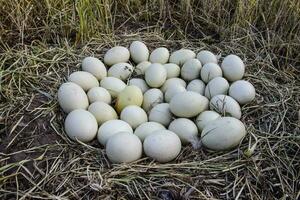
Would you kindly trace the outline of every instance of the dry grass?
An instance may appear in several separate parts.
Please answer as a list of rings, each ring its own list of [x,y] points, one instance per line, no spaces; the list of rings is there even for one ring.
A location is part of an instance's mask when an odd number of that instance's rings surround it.
[[[1,95],[0,112],[0,199],[186,199],[296,199],[300,197],[300,136],[300,123],[298,117],[300,106],[300,76],[299,1],[250,1],[246,5],[239,1],[181,1],[176,5],[165,0],[151,2],[127,1],[123,0],[118,2],[85,0],[77,2],[52,0],[44,1],[15,1],[0,1],[0,35],[1,39],[0,60]],[[243,107],[243,120],[249,133],[237,150],[216,153],[201,149],[194,150],[189,146],[185,147],[176,160],[167,164],[159,164],[146,158],[130,164],[113,165],[107,161],[104,151],[96,141],[89,144],[76,143],[69,140],[64,133],[63,126],[64,113],[60,109],[56,100],[57,89],[71,71],[80,69],[80,62],[84,56],[93,55],[102,58],[107,49],[116,44],[128,46],[134,39],[143,39],[151,50],[158,46],[165,46],[172,50],[182,47],[186,47],[196,51],[206,48],[223,55],[234,53],[244,58],[247,68],[246,78],[256,86],[257,94],[255,101]],[[254,144],[256,137],[258,141],[252,156],[247,149]]]

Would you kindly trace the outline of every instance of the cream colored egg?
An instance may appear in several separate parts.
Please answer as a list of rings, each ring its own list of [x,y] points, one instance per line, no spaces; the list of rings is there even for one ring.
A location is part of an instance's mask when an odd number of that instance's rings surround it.
[[[69,113],[66,118],[65,121],[64,127],[67,134],[72,140],[76,140],[77,139],[80,141],[84,142],[88,142],[94,139],[97,133],[97,129],[98,127],[97,122],[94,116],[89,112],[85,110],[81,109],[76,109]]]
[[[109,138],[117,133],[122,132],[128,132],[133,133],[133,130],[130,125],[126,122],[121,120],[115,119],[116,120],[111,120],[107,121],[100,126],[98,130],[97,137],[98,141],[104,146],[105,146]]]
[[[139,137],[139,139],[143,142],[146,137],[151,134],[155,131],[160,130],[165,130],[166,128],[162,125],[156,122],[146,122],[140,125],[135,129],[134,134]]]
[[[133,72],[133,66],[127,63],[118,63],[111,66],[108,71],[108,76],[110,77],[114,77],[124,81],[128,79],[130,77]]]
[[[183,117],[188,118],[193,117],[204,111],[208,109],[208,106],[209,102],[207,98],[203,96],[198,93],[190,91],[185,91],[187,92],[182,92],[177,94],[171,99],[170,104],[170,109],[172,113],[178,117]]]
[[[231,117],[222,117],[220,118],[215,120],[210,123],[206,126],[205,127],[202,132],[201,137],[202,144],[207,148],[218,151],[230,150],[230,149],[234,148],[240,144],[241,140],[245,137],[246,133],[246,130],[244,124],[239,120],[235,118]]]
[[[186,87],[186,83],[183,79],[177,78],[169,78],[171,79],[167,79],[163,85],[160,89],[161,89],[161,91],[165,93],[169,86],[174,85],[180,85],[184,87]]]
[[[235,101],[232,97],[225,95],[215,95],[210,101],[210,109],[215,111],[219,113],[224,116],[230,116],[239,119],[241,118],[241,110],[240,106],[237,101]]]
[[[217,58],[212,52],[205,50],[200,51],[197,55],[197,59],[203,64],[201,65],[204,65],[208,63],[216,63],[217,65],[218,61]]]
[[[197,59],[188,59],[183,65],[181,69],[181,77],[186,81],[190,81],[198,78],[199,77],[202,66],[200,61]]]
[[[165,68],[161,64],[157,63],[154,63],[149,66],[145,72],[145,80],[147,84],[151,87],[153,87],[157,88],[162,86],[166,80],[167,76],[167,72]]]
[[[229,55],[225,57],[221,65],[224,77],[229,81],[231,81],[231,82],[239,80],[243,78],[245,70],[245,66],[241,58],[235,55]]]
[[[129,80],[128,83],[129,86],[132,85],[139,87],[141,89],[142,93],[145,93],[148,89],[149,91],[149,86],[147,84],[144,79],[138,78],[133,78]]]
[[[194,122],[189,119],[185,118],[177,118],[171,122],[168,128],[168,129],[176,134],[177,134],[180,139],[182,144],[195,143],[193,142],[198,140],[197,135],[198,135],[198,131],[197,127]]]
[[[98,101],[104,102],[108,104],[112,103],[111,102],[111,96],[110,94],[105,88],[101,87],[94,87],[90,89],[87,94],[90,104]]]
[[[100,125],[107,121],[115,119],[118,119],[118,116],[116,112],[109,104],[102,102],[94,102],[88,107],[88,111],[93,114],[97,121],[98,125]]]
[[[117,98],[117,100],[115,106],[116,109],[119,114],[126,106],[132,105],[141,106],[143,101],[143,94],[139,87],[131,85],[132,86],[126,86],[125,89],[120,92]]]
[[[151,64],[151,63],[147,61],[144,61],[140,63],[135,67],[134,71],[136,75],[144,75],[146,70]]]
[[[185,92],[186,90],[183,86],[179,85],[172,85],[169,87],[168,88],[165,93],[165,100],[168,104],[169,103],[172,97],[181,92]]]
[[[104,64],[98,59],[94,57],[87,57],[83,59],[82,64],[82,70],[90,73],[94,76],[99,80],[101,81],[103,78],[107,76],[107,70]]]
[[[167,79],[178,77],[180,74],[180,67],[177,65],[173,63],[168,63],[163,65],[165,68],[167,72]]]
[[[229,88],[229,84],[227,80],[222,77],[217,77],[213,79],[207,84],[207,85],[205,89],[205,96],[210,99],[214,96],[221,94],[227,94]]]
[[[179,137],[174,133],[168,130],[157,130],[145,138],[143,145],[143,148],[146,155],[151,158],[159,162],[164,163],[174,160],[179,154],[181,150],[181,142]]]
[[[214,63],[208,63],[206,64],[205,64],[201,70],[201,73],[200,73],[202,81],[205,81],[203,82],[207,83],[211,80],[217,77],[222,77],[222,69],[219,67],[220,66]]]
[[[82,88],[76,84],[71,82],[66,82],[68,83],[63,83],[60,87],[58,91],[58,101],[60,106],[63,110],[64,112],[68,113],[76,109],[87,109],[87,108],[89,104],[88,99],[86,94]]]
[[[87,91],[92,88],[95,87],[99,86],[99,83],[97,79],[91,74],[87,72],[83,71],[76,71],[78,72],[74,72],[68,77],[68,81],[71,82],[75,83],[81,87],[84,91]]]
[[[169,51],[168,49],[164,47],[161,47],[156,49],[150,54],[149,61],[152,63],[157,63],[164,64],[168,62],[169,58]]]
[[[220,114],[214,111],[205,111],[201,113],[200,114],[196,119],[196,124],[199,130],[202,131],[206,125],[210,122],[215,120],[221,117]]]
[[[159,123],[167,127],[170,123],[172,119],[172,113],[170,111],[169,104],[167,103],[160,103],[162,104],[158,104],[152,108],[149,114],[149,121],[151,121]]]
[[[193,80],[187,85],[186,90],[188,91],[192,91],[198,93],[202,95],[204,95],[205,87],[205,83],[202,81],[198,79],[194,79],[196,80]]]
[[[139,107],[134,105],[130,105],[130,106],[125,107],[122,111],[120,115],[120,119],[126,122],[134,129],[136,128],[143,123],[144,123],[148,121],[148,118],[146,113],[143,109]]]
[[[135,41],[131,43],[130,48],[129,47],[131,57],[134,62],[138,64],[139,63],[144,62],[142,61],[147,61],[149,57],[149,51],[146,45],[142,42],[138,41]]]
[[[179,50],[178,50],[172,53],[169,60],[170,63],[174,63],[180,66],[182,66],[187,60],[195,58],[196,54],[191,50],[187,49],[181,49]]]
[[[117,78],[113,77],[104,77],[106,78],[102,79],[100,83],[101,87],[105,88],[110,94],[112,98],[113,98],[117,97],[120,92],[126,87],[126,84],[121,80]]]
[[[115,64],[124,62],[128,62],[128,61],[130,57],[130,53],[128,49],[122,46],[115,46],[107,51],[104,56],[104,63],[110,66]]]
[[[149,90],[148,90],[144,93],[142,107],[146,112],[150,111],[155,105],[162,103],[164,99],[162,91],[156,88],[154,88]]]
[[[249,82],[244,80],[238,80],[231,84],[230,88],[229,89],[229,95],[242,105],[251,102],[255,97],[255,89],[253,85]]]

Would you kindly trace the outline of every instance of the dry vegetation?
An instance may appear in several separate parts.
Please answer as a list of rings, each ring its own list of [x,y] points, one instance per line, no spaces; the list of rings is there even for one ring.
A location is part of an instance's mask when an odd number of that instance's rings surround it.
[[[300,123],[298,117],[300,103],[300,0],[202,0],[171,1],[165,0],[147,1],[129,0],[112,1],[106,0],[0,0],[0,78],[1,82],[0,123],[0,199],[163,199],[167,200],[176,199],[300,199]],[[224,55],[234,53],[242,57],[245,61],[247,68],[246,79],[251,81],[257,89],[257,96],[255,101],[243,107],[243,120],[247,126],[248,134],[239,148],[229,152],[214,153],[203,149],[193,150],[191,146],[185,147],[180,155],[174,162],[166,164],[158,164],[146,158],[127,165],[112,165],[107,161],[104,151],[96,141],[90,144],[82,144],[70,141],[63,132],[64,113],[59,108],[56,98],[57,89],[69,72],[80,68],[80,62],[84,56],[93,55],[101,58],[107,49],[116,44],[128,46],[134,39],[143,39],[152,51],[156,46],[165,46],[173,50],[182,47],[187,47],[196,51],[205,48]],[[255,143],[255,137],[259,141],[252,155],[244,152]]]

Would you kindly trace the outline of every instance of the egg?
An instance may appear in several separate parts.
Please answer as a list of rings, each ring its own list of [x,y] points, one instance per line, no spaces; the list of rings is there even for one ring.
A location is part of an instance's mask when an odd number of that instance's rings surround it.
[[[134,134],[139,137],[139,139],[143,142],[146,137],[154,132],[154,131],[159,130],[165,130],[166,128],[162,125],[156,122],[145,122],[140,125],[135,129]]]
[[[78,139],[79,141],[86,142],[92,141],[95,137],[97,133],[97,129],[98,127],[97,122],[94,116],[89,112],[85,110],[81,109],[76,109],[69,113],[66,118],[64,124],[65,130],[68,136],[73,140],[74,140]]]
[[[151,64],[151,63],[147,61],[144,61],[142,62],[137,65],[136,66],[134,70],[135,74],[138,75],[144,75],[146,70]]]
[[[82,64],[82,70],[90,73],[94,76],[99,80],[101,81],[103,78],[107,76],[107,70],[104,64],[98,59],[94,57],[87,57],[83,59]]]
[[[142,144],[138,137],[130,132],[120,132],[110,137],[106,145],[106,153],[109,160],[113,163],[129,163],[137,160],[141,158],[142,156],[142,151],[143,149]]]
[[[139,87],[141,89],[142,93],[145,93],[148,89],[149,91],[149,88],[147,84],[144,79],[138,78],[133,78],[129,80],[128,83],[129,86],[132,85]]]
[[[143,145],[143,148],[146,155],[151,158],[159,162],[164,163],[174,160],[179,154],[181,150],[181,142],[179,137],[174,133],[168,130],[157,130],[145,138]]]
[[[192,80],[191,83],[190,81],[186,88],[187,91],[192,91],[198,93],[202,95],[204,95],[205,87],[205,83],[202,81],[198,79],[194,79],[196,80]]]
[[[83,71],[76,71],[78,72],[74,72],[68,77],[68,81],[71,82],[75,83],[81,87],[84,91],[87,91],[92,88],[95,87],[99,86],[99,83],[97,79],[91,74],[87,72]]]
[[[93,114],[97,121],[98,125],[100,125],[105,122],[111,120],[119,118],[116,112],[109,104],[102,102],[94,102],[88,107],[88,111]]]
[[[216,151],[220,151],[229,150],[239,145],[241,141],[245,136],[246,134],[246,130],[244,124],[239,120],[235,118],[231,117],[222,117],[220,118],[215,120],[208,124],[203,130],[201,134],[201,139],[202,143],[205,147]]]
[[[185,92],[186,90],[183,86],[179,85],[172,85],[169,87],[168,88],[165,93],[165,100],[168,104],[169,103],[172,97],[181,92]]]
[[[116,119],[114,120],[110,120],[105,122],[100,126],[98,130],[97,137],[98,141],[104,146],[105,146],[109,138],[117,133],[122,132],[128,132],[133,133],[133,130],[130,125],[126,122],[121,120]]]
[[[169,78],[171,79],[167,79],[161,88],[161,91],[165,93],[169,86],[174,85],[180,85],[184,87],[185,89],[186,85],[186,82],[183,80],[179,78]]]
[[[200,74],[202,81],[205,81],[203,82],[207,83],[211,80],[217,77],[222,77],[222,70],[219,65],[218,65],[214,63],[208,63],[206,64],[205,64],[201,70]]]
[[[210,109],[215,111],[219,113],[224,116],[230,116],[239,119],[241,118],[241,110],[240,106],[237,101],[235,101],[232,97],[225,95],[215,95],[210,101]]]
[[[129,49],[131,57],[134,62],[138,64],[139,63],[144,62],[142,61],[147,61],[149,57],[149,51],[147,47],[143,42],[137,41],[133,41],[131,44]]]
[[[198,131],[197,127],[194,123],[194,122],[189,119],[185,118],[177,118],[171,122],[168,128],[168,129],[176,134],[177,134],[180,139],[182,144],[184,144],[193,143],[193,142],[198,140],[197,135],[198,135]]]
[[[133,66],[127,63],[118,63],[111,66],[108,71],[108,76],[110,77],[114,77],[119,79],[125,81],[130,77],[133,72]]]
[[[121,80],[117,78],[113,77],[104,77],[106,78],[102,79],[100,83],[101,87],[105,88],[110,94],[112,98],[113,98],[117,97],[120,92],[126,87],[126,84]]]
[[[187,92],[182,92],[177,94],[171,99],[170,104],[170,109],[172,113],[178,117],[183,117],[188,118],[193,117],[197,115],[203,111],[208,109],[208,106],[209,102],[207,98],[195,92],[189,91],[185,91]]]
[[[201,113],[200,113],[196,119],[196,124],[199,130],[202,131],[206,125],[210,122],[215,120],[221,117],[220,114],[214,111],[205,111]]]
[[[152,63],[157,63],[164,64],[168,62],[169,58],[169,51],[168,49],[164,47],[161,47],[156,49],[150,54],[149,61]]]
[[[180,66],[182,66],[187,60],[195,58],[196,54],[191,50],[187,49],[182,49],[178,50],[172,53],[169,59],[170,64],[171,63],[174,63]]]
[[[207,85],[205,89],[205,96],[210,99],[214,96],[221,94],[227,94],[229,88],[229,84],[227,80],[222,77],[217,77],[213,79],[207,84]]]
[[[225,57],[221,65],[222,71],[223,69],[223,74],[226,79],[231,82],[239,80],[243,78],[245,70],[245,66],[241,58],[235,55],[229,55]]]
[[[180,74],[180,67],[177,65],[173,63],[168,63],[163,65],[165,68],[167,72],[167,79],[178,77]]]
[[[158,104],[152,108],[149,114],[149,121],[151,121],[159,123],[167,127],[170,123],[172,119],[172,113],[170,112],[169,105],[168,103],[160,103],[162,104]]]
[[[255,97],[255,89],[253,85],[249,82],[244,80],[239,80],[232,83],[229,89],[229,96],[230,96],[236,100],[236,101],[242,105],[251,102]]]
[[[132,105],[141,106],[143,101],[143,94],[141,90],[136,86],[130,85],[132,86],[126,86],[125,89],[120,92],[117,98],[117,100],[115,106],[116,109],[119,114],[126,106]]]
[[[107,51],[104,56],[104,63],[110,66],[115,64],[124,62],[127,63],[130,57],[130,53],[128,49],[122,46],[115,46]]]
[[[201,65],[204,65],[208,63],[216,63],[217,65],[218,61],[217,58],[212,52],[205,50],[200,51],[197,55],[197,59],[203,64]]]
[[[134,129],[138,127],[141,124],[148,121],[148,118],[146,112],[141,108],[135,105],[132,105],[125,107],[122,111],[120,115],[120,119],[126,122]]]
[[[147,90],[145,93],[144,92],[142,107],[146,112],[150,111],[155,105],[162,103],[164,99],[162,91],[156,88],[155,88]]]
[[[87,94],[88,98],[90,103],[93,103],[99,101],[104,102],[108,104],[112,103],[111,102],[111,96],[110,94],[105,88],[101,87],[94,87],[90,89]]]
[[[88,105],[89,105],[88,98],[86,94],[82,88],[76,84],[71,82],[66,82],[68,83],[63,83],[60,87],[58,91],[58,102],[60,106],[63,110],[64,112],[68,113],[76,109],[87,109]]]
[[[181,77],[186,81],[190,81],[198,78],[199,77],[202,66],[200,61],[197,59],[188,59],[183,65],[181,69]]]
[[[149,66],[145,72],[145,80],[147,84],[151,87],[153,87],[157,88],[163,85],[166,80],[167,76],[167,72],[165,68],[161,64],[157,63],[154,63]]]

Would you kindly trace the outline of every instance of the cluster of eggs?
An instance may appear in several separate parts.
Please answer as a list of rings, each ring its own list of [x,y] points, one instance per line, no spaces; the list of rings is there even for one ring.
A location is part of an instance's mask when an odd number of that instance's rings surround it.
[[[114,163],[132,162],[142,157],[142,153],[160,162],[168,162],[177,157],[181,150],[182,146],[200,140],[204,147],[213,150],[227,150],[235,147],[239,144],[246,133],[244,124],[240,121],[241,115],[241,106],[253,100],[255,96],[255,90],[252,84],[242,79],[245,71],[245,66],[242,60],[236,55],[229,55],[224,58],[220,66],[216,55],[209,51],[203,50],[196,55],[191,49],[180,49],[170,54],[168,48],[160,47],[150,53],[146,45],[139,41],[133,41],[128,49],[122,46],[116,46],[107,51],[104,57],[104,63],[95,57],[85,57],[82,62],[82,71],[73,72],[68,78],[68,82],[61,85],[58,91],[58,101],[64,112],[68,113],[65,122],[65,131],[71,139],[88,142],[97,137],[101,145],[105,147],[108,158]]]

